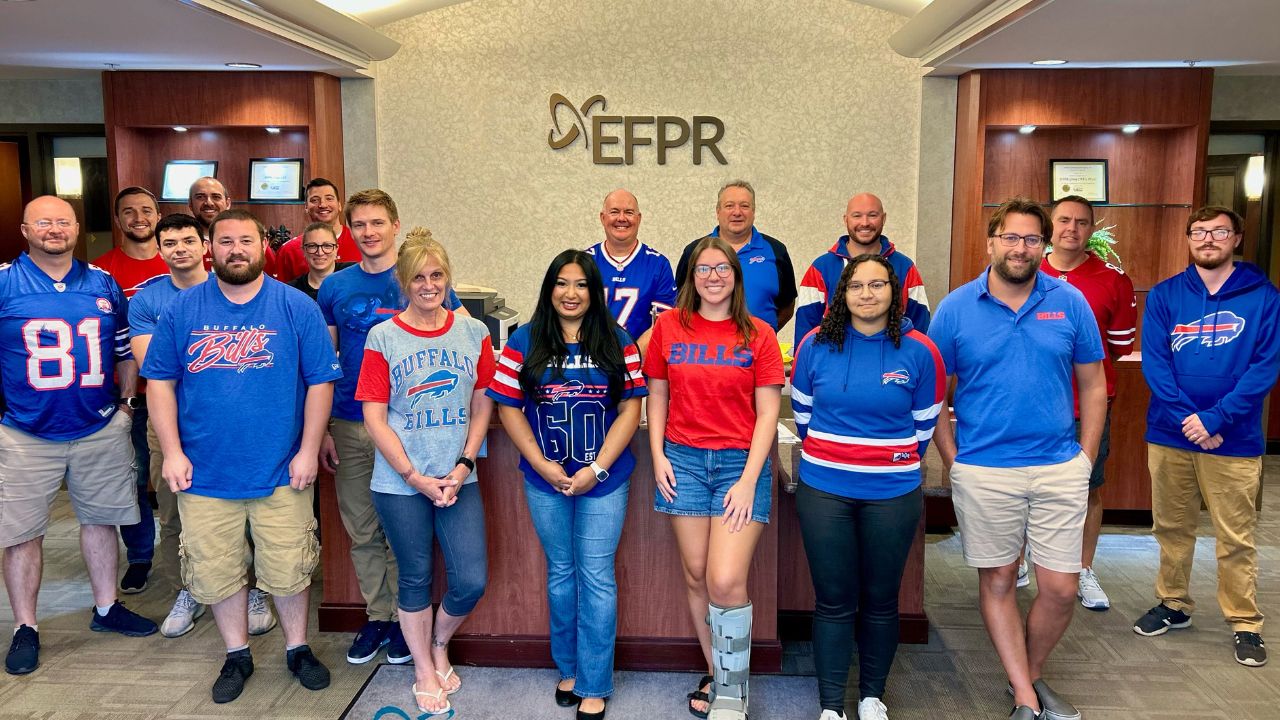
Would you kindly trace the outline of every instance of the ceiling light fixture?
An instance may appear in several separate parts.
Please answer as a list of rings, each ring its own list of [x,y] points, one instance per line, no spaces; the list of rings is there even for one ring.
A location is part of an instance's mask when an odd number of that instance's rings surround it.
[[[1127,124],[1122,127],[1122,132],[1126,134],[1134,134],[1141,129],[1141,125],[1137,124]]]
[[[229,68],[240,69],[259,69],[263,66],[257,63],[243,62],[229,62],[224,65]]]
[[[1019,128],[1019,132],[1024,135],[1028,135],[1034,132],[1037,126],[1028,124],[1029,125],[1024,125]]]
[[[266,127],[265,129],[267,133],[274,134],[279,134],[282,130],[278,127]]]
[[[1056,59],[1043,59],[1030,62],[1032,65],[1043,66],[1053,66],[1067,64],[1068,60]]]
[[[172,129],[176,132],[180,133],[184,133],[188,131],[188,128],[184,126],[174,126]]]

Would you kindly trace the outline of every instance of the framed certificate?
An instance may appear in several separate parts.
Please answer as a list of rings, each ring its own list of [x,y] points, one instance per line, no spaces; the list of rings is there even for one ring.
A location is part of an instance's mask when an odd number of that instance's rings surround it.
[[[1078,160],[1063,160],[1055,159],[1050,161],[1050,180],[1051,200],[1056,201],[1071,194],[1081,196],[1095,203],[1108,203],[1108,182],[1107,177],[1108,161],[1104,159]]]
[[[218,162],[211,160],[169,160],[165,164],[160,200],[164,202],[177,202],[186,203],[189,198],[189,188],[198,179],[202,177],[216,177]]]
[[[250,164],[248,198],[250,202],[264,202],[283,203],[303,201],[302,158],[256,158],[250,160]]]

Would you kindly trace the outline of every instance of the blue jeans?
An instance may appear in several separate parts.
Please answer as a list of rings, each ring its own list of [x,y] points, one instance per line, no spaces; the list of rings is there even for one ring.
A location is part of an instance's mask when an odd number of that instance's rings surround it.
[[[487,583],[487,555],[483,505],[478,482],[461,486],[455,505],[439,509],[424,494],[398,495],[371,491],[373,503],[399,568],[398,607],[402,612],[418,612],[431,607],[433,539],[439,540],[445,562],[448,587],[441,604],[447,614],[457,617],[468,615],[483,596]]]
[[[132,421],[131,438],[134,449],[137,474],[137,502],[140,513],[140,520],[137,524],[119,527],[120,536],[126,548],[126,556],[128,564],[143,563],[152,563],[154,556],[156,535],[153,511],[148,498],[150,455],[147,439],[147,409],[136,409]]]
[[[615,576],[615,558],[628,503],[629,485],[625,484],[609,494],[596,497],[563,495],[543,492],[526,481],[525,492],[532,519],[546,557],[551,652],[562,679],[576,678],[574,693],[580,697],[609,697],[613,692],[613,670],[617,620],[617,586]]]
[[[655,487],[654,510],[673,515],[703,517],[718,517],[724,514],[724,498],[731,487],[738,482],[747,462],[749,451],[745,449],[702,449],[664,440],[664,454],[672,466],[676,482],[674,501],[668,502]],[[756,483],[750,520],[765,524],[769,522],[772,493],[771,459],[767,455]]]

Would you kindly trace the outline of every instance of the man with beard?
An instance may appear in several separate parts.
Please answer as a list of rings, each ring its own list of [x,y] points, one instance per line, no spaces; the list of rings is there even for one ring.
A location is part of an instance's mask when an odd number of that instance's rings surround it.
[[[258,585],[273,596],[285,639],[287,668],[307,689],[318,690],[329,685],[329,672],[307,646],[308,590],[319,553],[311,502],[319,449],[332,399],[333,381],[342,375],[317,307],[307,297],[264,275],[265,245],[263,226],[250,214],[235,209],[219,213],[209,226],[215,279],[178,294],[167,306],[150,341],[142,373],[151,381],[152,420],[164,458],[162,476],[179,499],[185,577],[193,600],[211,607],[228,655],[211,691],[215,704],[236,700],[254,669],[248,646],[245,522],[254,540],[254,566]]]
[[[832,301],[840,276],[849,260],[862,254],[880,255],[889,261],[901,285],[904,316],[911,320],[914,328],[927,333],[930,316],[930,310],[923,280],[914,262],[899,250],[882,234],[887,218],[880,199],[871,193],[859,193],[849,199],[844,217],[848,234],[839,238],[827,252],[813,261],[801,280],[796,315],[795,340],[797,345],[808,333],[819,325]]]
[[[218,214],[230,209],[232,204],[224,185],[215,178],[206,176],[196,180],[189,189],[189,206],[191,214],[198,220],[201,238],[207,242],[210,238],[209,233],[212,222]],[[268,245],[265,250],[265,273],[276,278],[277,266],[276,252]],[[206,269],[211,269],[211,258],[207,253],[204,261]],[[283,278],[288,280],[293,278]]]
[[[610,310],[617,323],[629,333],[643,353],[647,346],[647,334],[657,313],[671,308],[675,304],[676,288],[670,262],[664,255],[637,239],[642,217],[635,195],[624,189],[617,189],[606,196],[600,217],[605,233],[605,240],[587,249],[600,269]]]
[[[1261,635],[1263,616],[1257,605],[1256,498],[1259,492],[1264,439],[1261,430],[1263,404],[1280,371],[1280,294],[1258,267],[1232,258],[1242,239],[1242,217],[1226,207],[1206,206],[1191,213],[1186,228],[1192,263],[1185,271],[1156,285],[1148,295],[1142,332],[1143,374],[1151,390],[1146,436],[1152,488],[1153,533],[1160,547],[1160,564],[1154,592],[1160,603],[1135,622],[1134,632],[1148,637],[1189,626],[1194,605],[1188,589],[1202,499],[1214,524],[1217,545],[1219,606],[1234,632],[1235,660],[1249,667],[1263,666],[1268,659]]]
[[[131,298],[149,280],[167,275],[168,267],[159,254],[155,236],[155,227],[160,218],[156,197],[146,188],[133,186],[122,189],[117,195],[114,202],[115,220],[124,237],[123,243],[95,260],[94,264],[109,273],[122,287],[126,298]],[[137,397],[131,401],[134,412],[131,436],[137,462],[137,491],[140,520],[137,524],[120,527],[119,532],[126,549],[128,567],[119,584],[121,592],[129,595],[146,590],[154,556],[155,534],[154,516],[148,497],[148,468],[150,460],[146,436],[147,412],[145,401],[145,383],[139,383]]]
[[[1076,596],[1090,472],[1096,455],[1106,411],[1106,382],[1102,366],[1103,350],[1097,325],[1086,299],[1067,283],[1039,272],[1045,243],[1053,228],[1044,208],[1027,198],[1016,198],[1002,203],[989,220],[987,248],[992,264],[976,278],[945,297],[933,318],[929,335],[938,347],[954,387],[955,435],[944,402],[935,433],[938,450],[949,473],[966,563],[978,569],[980,610],[1014,695],[1013,720],[1073,720],[1080,712],[1054,692],[1042,678],[1044,664],[1071,620]],[[1025,537],[1031,550],[1039,591],[1023,624],[1016,598],[1017,570]],[[1073,376],[1078,395],[1081,429],[1078,443],[1073,432]]]
[[[129,440],[129,409],[118,396],[132,397],[137,371],[127,343],[126,301],[117,283],[105,272],[72,257],[80,229],[71,206],[62,199],[42,195],[24,208],[21,230],[29,249],[13,262],[0,265],[0,373],[8,406],[0,424],[0,545],[3,549],[3,575],[16,626],[4,666],[9,674],[27,674],[38,668],[40,646],[35,613],[43,566],[43,540],[47,530],[51,506],[64,480],[80,527],[80,541],[96,606],[91,612],[90,629],[141,637],[156,632],[156,623],[135,614],[116,601],[117,542],[115,526],[138,523],[133,453]]]
[[[308,182],[305,189],[305,210],[309,224],[323,223],[331,228],[337,244],[336,263],[343,264],[358,262],[361,258],[356,242],[350,231],[343,223],[343,202],[335,184],[326,178],[317,177]],[[314,270],[314,263],[309,262],[309,256],[305,249],[305,231],[281,245],[277,255],[277,278],[284,282],[291,282]]]

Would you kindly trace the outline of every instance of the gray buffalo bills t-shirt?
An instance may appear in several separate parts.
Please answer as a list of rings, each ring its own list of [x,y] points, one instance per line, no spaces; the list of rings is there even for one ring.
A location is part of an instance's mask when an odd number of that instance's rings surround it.
[[[370,329],[354,399],[388,404],[388,424],[397,435],[416,471],[428,477],[441,477],[453,469],[464,448],[469,426],[472,391],[487,388],[494,375],[495,366],[488,329],[481,321],[449,312],[446,322],[438,331],[416,330],[397,316]],[[371,487],[374,492],[411,496],[419,491],[408,485],[380,452],[376,452]],[[473,471],[463,484],[478,480]]]

